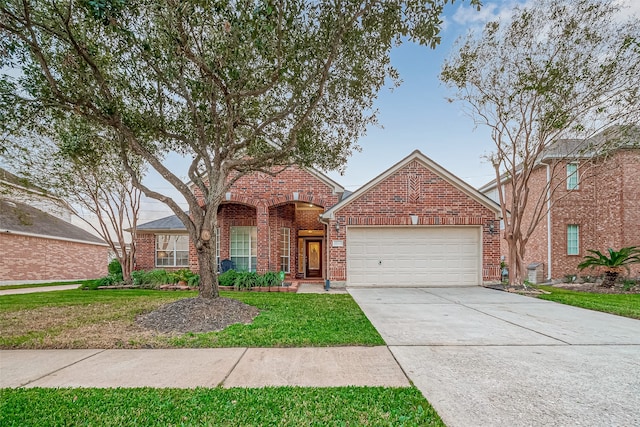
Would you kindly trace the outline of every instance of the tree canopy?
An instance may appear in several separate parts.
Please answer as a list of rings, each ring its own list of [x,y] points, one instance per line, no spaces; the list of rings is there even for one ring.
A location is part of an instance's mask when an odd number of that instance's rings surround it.
[[[374,100],[387,79],[397,82],[397,73],[390,64],[389,50],[406,38],[433,48],[439,42],[440,16],[447,0],[372,1],[242,0],[124,0],[82,1],[12,0],[0,4],[1,66],[20,70],[16,77],[4,72],[0,83],[0,112],[4,132],[15,134],[29,129],[44,134],[52,129],[50,122],[80,117],[99,129],[105,141],[116,141],[124,167],[129,169],[136,185],[146,196],[165,202],[184,223],[199,254],[202,296],[217,296],[211,242],[218,206],[233,179],[255,170],[272,171],[271,167],[293,164],[331,169],[341,167],[368,126],[375,122]],[[137,180],[128,163],[129,153],[135,153],[183,195],[189,207],[189,215],[172,199]],[[199,191],[195,192],[162,161],[171,150],[193,158],[187,177]]]
[[[555,155],[566,159],[577,158],[588,151],[593,155],[613,148],[614,144],[626,140],[622,132],[638,125],[640,117],[640,22],[638,17],[627,16],[616,0],[542,0],[516,9],[509,20],[490,22],[479,32],[473,32],[458,42],[457,48],[443,65],[441,79],[455,90],[454,100],[462,101],[473,120],[491,129],[495,150],[490,156],[496,170],[496,181],[505,220],[505,237],[508,243],[511,280],[521,284],[524,273],[523,260],[528,240],[549,207],[550,196],[555,189],[547,182],[547,188],[538,195],[529,192],[529,178],[558,139],[567,138],[581,141],[569,152],[556,151]],[[608,128],[606,143],[592,144],[602,138],[591,138]],[[562,173],[559,167],[550,174]]]

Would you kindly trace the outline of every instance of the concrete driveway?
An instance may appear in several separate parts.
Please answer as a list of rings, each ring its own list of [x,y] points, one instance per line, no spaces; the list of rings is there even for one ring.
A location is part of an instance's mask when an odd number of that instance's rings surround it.
[[[404,371],[435,408],[448,426],[640,426],[640,321],[478,287],[468,288],[402,288],[398,289],[350,288],[349,292],[381,334]]]

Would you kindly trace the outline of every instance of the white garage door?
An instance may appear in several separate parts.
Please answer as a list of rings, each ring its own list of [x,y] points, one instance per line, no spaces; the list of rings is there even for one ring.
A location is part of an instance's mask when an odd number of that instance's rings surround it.
[[[358,228],[350,227],[347,231],[347,281],[349,286],[472,286],[479,285],[481,281],[481,248],[479,227],[368,227]]]

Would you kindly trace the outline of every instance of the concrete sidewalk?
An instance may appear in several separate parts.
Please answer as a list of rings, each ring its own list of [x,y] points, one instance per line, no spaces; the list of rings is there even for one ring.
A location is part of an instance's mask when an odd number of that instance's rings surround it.
[[[79,288],[80,284],[71,284],[69,285],[62,285],[46,286],[26,288],[10,289],[5,289],[3,290],[0,286],[0,296],[7,295],[26,294],[42,292],[46,292],[67,290],[71,290]]]
[[[640,321],[489,289],[475,287],[461,288],[348,289],[350,293],[382,336],[407,375],[422,392],[449,427],[486,426],[640,426]]]
[[[292,386],[318,387],[347,386],[370,386],[407,387],[411,384],[387,347],[280,348],[165,349],[139,350],[0,350],[0,387],[153,387],[158,388],[237,387]]]

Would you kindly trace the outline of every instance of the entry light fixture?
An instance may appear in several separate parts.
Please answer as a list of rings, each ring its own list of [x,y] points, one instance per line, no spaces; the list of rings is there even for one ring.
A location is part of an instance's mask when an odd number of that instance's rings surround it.
[[[495,234],[499,231],[496,230],[495,224],[495,220],[489,220],[488,225],[488,230],[489,234]]]
[[[339,222],[336,221],[334,227],[335,225],[335,229],[337,233],[338,233],[340,229],[340,225]]]

